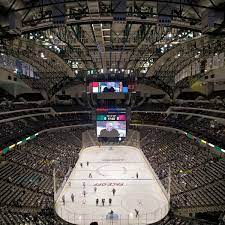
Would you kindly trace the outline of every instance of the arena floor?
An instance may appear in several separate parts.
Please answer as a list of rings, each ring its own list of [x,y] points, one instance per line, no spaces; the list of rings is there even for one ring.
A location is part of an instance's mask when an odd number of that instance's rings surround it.
[[[131,224],[148,224],[156,222],[163,218],[168,212],[168,201],[161,189],[152,172],[152,168],[147,163],[143,153],[138,149],[134,147],[124,146],[99,146],[91,147],[82,150],[80,157],[67,182],[62,192],[56,202],[55,208],[58,215],[63,219],[71,223],[82,225],[88,225],[95,220],[99,225],[118,224],[124,225]],[[96,198],[99,198],[99,205],[96,207]],[[105,205],[102,207],[102,198],[105,198]],[[115,196],[113,196],[112,190],[114,187],[116,191]],[[72,202],[71,197],[72,192],[74,195],[74,202]],[[62,203],[63,195],[65,198],[65,205]],[[109,204],[109,197],[112,201],[111,207]],[[135,209],[140,212],[137,217]],[[91,172],[92,178],[88,178]],[[79,166],[82,161],[83,167]],[[93,187],[97,188],[96,193]],[[88,160],[89,165],[85,164]],[[86,195],[84,198],[84,189]],[[112,209],[113,213],[109,214]],[[137,172],[139,177],[136,177]]]

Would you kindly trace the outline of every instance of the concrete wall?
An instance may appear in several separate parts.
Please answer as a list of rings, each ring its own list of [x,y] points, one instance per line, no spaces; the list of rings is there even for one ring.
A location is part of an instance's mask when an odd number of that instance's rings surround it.
[[[17,74],[15,74],[10,71],[0,68],[0,88],[4,89],[6,91],[10,94],[14,96],[15,97],[21,94],[28,93],[35,93],[40,91],[34,90],[33,90],[26,84],[15,75]],[[9,75],[11,78],[11,80],[8,79]],[[17,80],[14,80],[15,79]]]

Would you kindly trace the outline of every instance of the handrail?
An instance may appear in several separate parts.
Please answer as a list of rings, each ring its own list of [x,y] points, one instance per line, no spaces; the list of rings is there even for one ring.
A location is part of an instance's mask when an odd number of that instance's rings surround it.
[[[26,115],[24,115],[16,117],[9,118],[0,120],[0,123],[3,123],[12,121],[22,119],[24,118],[36,116],[47,115],[51,114],[51,112],[47,112],[43,113],[37,113]]]
[[[159,111],[155,112],[151,111],[132,111],[132,113],[148,113],[163,114],[169,115],[174,114],[188,115],[204,118],[216,120],[220,122],[224,122],[225,124],[225,118],[216,117],[212,116],[209,116],[204,114],[200,114],[185,112],[176,112],[170,111],[172,112],[167,112],[163,111],[165,112]]]
[[[19,112],[24,112],[36,110],[50,110],[53,108],[49,107],[43,107],[41,108],[33,108],[23,109],[10,111],[0,112],[0,115],[11,114]]]
[[[89,111],[75,111],[71,112],[57,112],[52,114],[51,112],[36,113],[25,115],[18,116],[16,117],[12,117],[0,120],[0,123],[8,122],[11,121],[18,120],[23,118],[32,117],[43,115],[55,115],[70,114],[79,114],[92,113]]]
[[[213,109],[199,108],[190,107],[176,106],[172,106],[168,108],[173,109],[186,109],[195,110],[204,111],[213,112],[225,114],[225,111],[217,110]]]

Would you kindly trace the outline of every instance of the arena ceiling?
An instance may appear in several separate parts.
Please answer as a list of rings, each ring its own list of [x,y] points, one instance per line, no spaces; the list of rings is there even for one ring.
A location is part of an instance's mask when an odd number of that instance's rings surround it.
[[[156,0],[149,1],[131,0],[98,1],[92,0],[80,1],[54,0],[0,0],[0,34],[2,51],[22,59],[37,67],[41,75],[41,84],[49,93],[53,94],[67,83],[71,83],[71,78],[91,76],[97,77],[104,73],[113,73],[120,74],[126,77],[139,77],[144,81],[154,84],[164,89],[168,92],[173,92],[175,84],[174,77],[190,61],[191,54],[196,55],[200,48],[195,48],[183,50],[179,46],[186,42],[208,39],[200,47],[211,48],[211,40],[221,46],[221,36],[224,32],[224,10],[225,5],[223,0],[174,0],[170,1]],[[204,28],[205,16],[215,14],[222,15],[222,20],[219,16],[212,28]],[[186,57],[174,57],[181,55]]]

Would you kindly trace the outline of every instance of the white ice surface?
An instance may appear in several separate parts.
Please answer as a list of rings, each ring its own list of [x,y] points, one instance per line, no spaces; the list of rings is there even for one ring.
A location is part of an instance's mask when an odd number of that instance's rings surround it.
[[[162,219],[168,212],[168,201],[155,178],[141,151],[136,148],[128,146],[99,146],[91,147],[85,149],[80,153],[80,157],[55,205],[56,213],[63,219],[71,223],[82,225],[88,225],[95,220],[99,225],[118,224],[124,225],[131,224],[133,225],[154,223]],[[116,218],[112,220],[105,218],[112,209]],[[71,197],[72,192],[76,198],[73,203]],[[117,193],[113,197],[112,190],[114,187]],[[101,201],[103,197],[105,200],[105,206],[102,206]],[[112,205],[109,206],[108,198],[112,198]],[[135,209],[139,210],[139,216],[136,217]],[[99,198],[99,205],[96,207],[96,198]],[[65,197],[65,205],[63,204],[62,199],[63,194]],[[83,162],[83,168],[80,167],[80,162]],[[89,173],[92,173],[92,178],[89,178]],[[96,194],[94,190],[95,185],[97,188]],[[86,193],[85,198],[83,194],[84,189]],[[137,171],[139,176],[138,180],[136,176]],[[85,165],[88,160],[89,166]],[[85,187],[82,185],[85,181]]]

